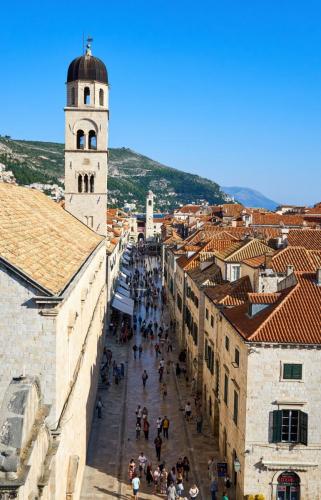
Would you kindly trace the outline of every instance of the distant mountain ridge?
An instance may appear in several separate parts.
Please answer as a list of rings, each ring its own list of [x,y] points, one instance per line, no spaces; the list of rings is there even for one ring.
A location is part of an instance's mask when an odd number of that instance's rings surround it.
[[[199,204],[205,201],[211,204],[220,204],[226,201],[227,197],[218,184],[213,181],[166,166],[127,148],[110,148],[108,162],[108,200],[109,206],[123,206],[126,202],[135,203],[138,210],[144,209],[147,191],[151,189],[156,196],[156,208],[169,211],[181,205],[189,203]],[[4,164],[8,170],[12,171],[19,185],[28,185],[34,183],[63,185],[64,179],[64,145],[60,143],[33,141],[15,140],[8,137],[0,137],[0,163]]]
[[[222,187],[222,190],[226,193],[234,197],[235,200],[248,207],[255,208],[265,208],[273,211],[280,204],[268,198],[258,191],[250,188],[244,187]]]

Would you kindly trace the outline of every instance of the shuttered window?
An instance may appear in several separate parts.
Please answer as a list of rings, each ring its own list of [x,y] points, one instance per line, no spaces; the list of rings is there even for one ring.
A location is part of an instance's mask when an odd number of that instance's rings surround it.
[[[302,380],[302,364],[294,364],[284,363],[283,366],[283,379],[298,380]]]
[[[269,441],[277,443],[279,442],[300,443],[306,445],[308,444],[308,415],[304,412],[300,410],[292,410],[275,410],[270,413]]]

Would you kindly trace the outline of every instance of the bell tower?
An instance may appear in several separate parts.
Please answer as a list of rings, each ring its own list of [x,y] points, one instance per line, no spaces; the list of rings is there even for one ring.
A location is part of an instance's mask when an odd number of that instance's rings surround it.
[[[106,236],[107,232],[106,212],[107,206],[107,171],[108,123],[109,119],[108,102],[108,77],[106,68],[103,62],[91,54],[91,39],[88,39],[85,55],[77,58],[72,61],[68,69],[67,80],[67,105],[65,109],[65,209],[100,235]]]
[[[148,194],[146,200],[146,216],[145,233],[146,241],[150,240],[153,238],[154,234],[153,213],[154,215],[154,195],[152,191],[148,191]]]

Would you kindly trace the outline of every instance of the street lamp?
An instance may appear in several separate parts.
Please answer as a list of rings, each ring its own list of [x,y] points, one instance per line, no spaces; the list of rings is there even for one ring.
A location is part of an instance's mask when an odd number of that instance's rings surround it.
[[[234,460],[234,470],[236,473],[240,472],[241,469],[241,465],[239,459],[236,457]]]

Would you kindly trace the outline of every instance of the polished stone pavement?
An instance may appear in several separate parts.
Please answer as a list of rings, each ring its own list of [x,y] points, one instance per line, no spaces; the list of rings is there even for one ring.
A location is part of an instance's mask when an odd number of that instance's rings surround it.
[[[183,409],[187,400],[191,398],[191,391],[184,378],[177,379],[174,369],[178,354],[174,344],[173,353],[162,352],[165,362],[170,358],[173,364],[168,375],[165,370],[164,380],[167,382],[168,396],[163,400],[158,379],[158,366],[160,358],[156,360],[154,346],[150,340],[143,340],[138,330],[132,341],[125,345],[117,344],[116,337],[106,336],[106,345],[113,351],[113,358],[119,363],[124,362],[126,367],[126,375],[119,385],[113,384],[107,388],[99,386],[98,395],[102,397],[104,406],[102,419],[98,419],[96,415],[93,421],[82,490],[81,499],[100,499],[115,498],[126,499],[132,497],[132,491],[128,481],[128,463],[132,457],[137,462],[138,456],[142,450],[154,468],[157,464],[153,442],[156,435],[156,417],[167,415],[170,421],[169,441],[163,439],[162,458],[166,463],[167,470],[175,464],[179,456],[188,456],[191,466],[191,473],[189,482],[184,481],[185,493],[194,481],[200,489],[199,498],[210,499],[207,466],[208,457],[214,456],[218,459],[217,445],[205,423],[202,435],[196,433],[196,422],[187,423],[183,416]],[[135,436],[136,408],[138,404],[147,407],[149,412],[150,432],[149,440],[145,441],[143,434],[138,441]],[[159,324],[168,324],[166,307],[163,315],[159,307],[154,314],[146,314],[145,306],[141,305],[136,314],[146,318],[147,322],[156,319]],[[160,493],[154,496],[152,486],[148,487],[144,478],[141,482],[139,499],[152,499],[161,497]],[[142,341],[143,349],[142,359],[134,359],[132,345],[136,342],[137,346]],[[142,385],[141,375],[145,368],[149,376],[145,390]],[[156,259],[146,258],[148,266],[155,267]]]

